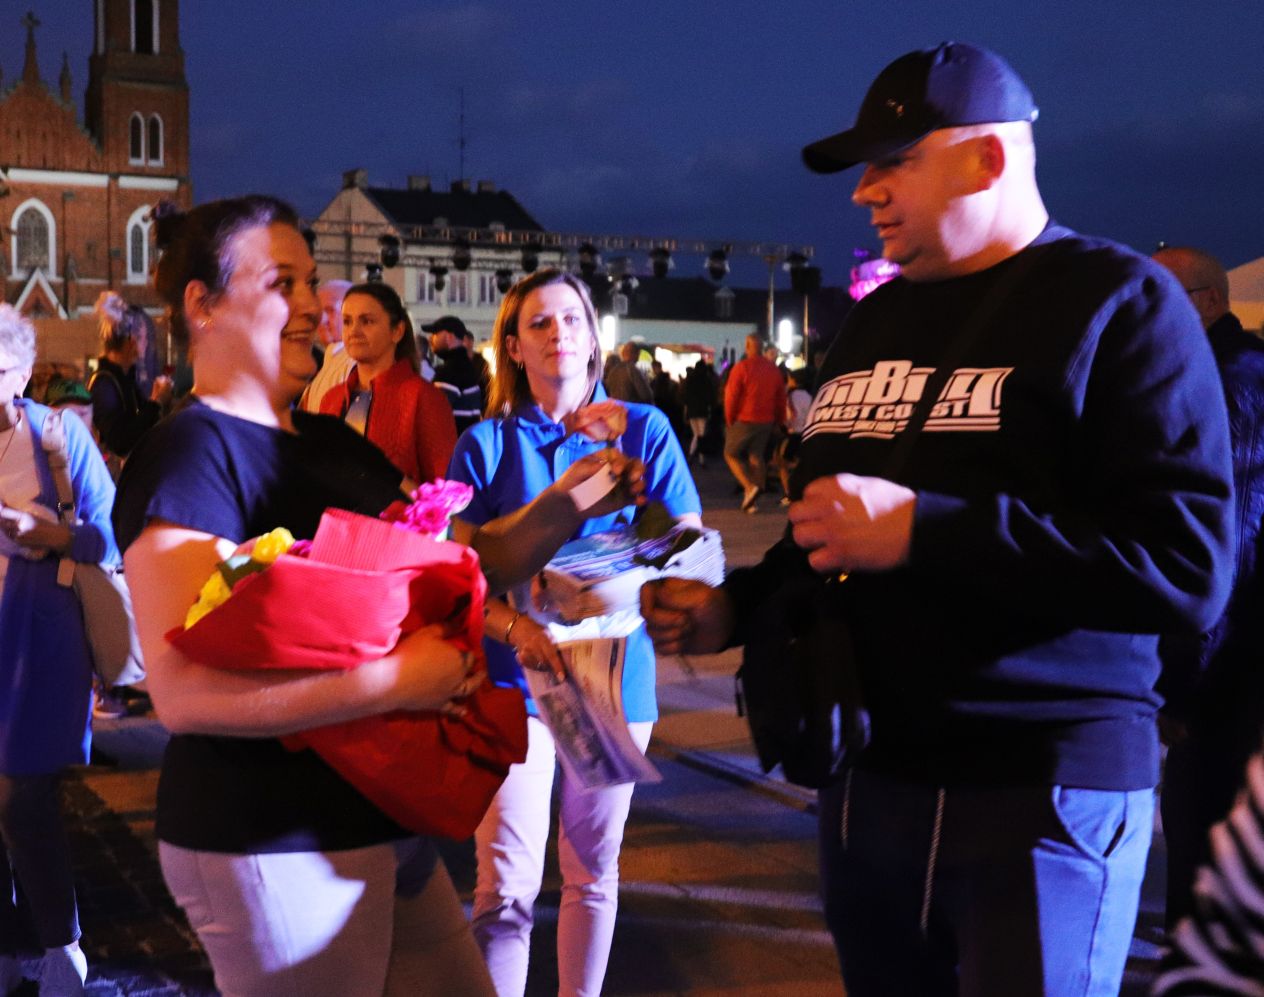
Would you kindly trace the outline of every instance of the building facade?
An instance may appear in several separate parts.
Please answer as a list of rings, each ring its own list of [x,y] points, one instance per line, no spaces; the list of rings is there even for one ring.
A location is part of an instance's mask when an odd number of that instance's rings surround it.
[[[346,172],[343,187],[312,224],[316,237],[315,254],[321,279],[365,280],[371,268],[381,268],[381,279],[398,291],[417,329],[442,315],[457,314],[480,342],[488,339],[504,290],[531,268],[566,265],[566,251],[510,194],[487,181],[456,181],[446,189],[435,188],[427,176],[409,176],[406,188],[370,187],[365,169]]]
[[[77,318],[89,315],[100,292],[111,288],[133,303],[155,309],[158,303],[148,282],[155,252],[150,211],[161,199],[190,207],[188,92],[180,43],[177,0],[93,0],[94,31],[82,121],[77,112],[70,62],[64,58],[56,88],[41,78],[37,49],[38,19],[29,13],[22,21],[27,42],[21,75],[0,92],[0,270],[3,274],[3,299],[35,318]]]

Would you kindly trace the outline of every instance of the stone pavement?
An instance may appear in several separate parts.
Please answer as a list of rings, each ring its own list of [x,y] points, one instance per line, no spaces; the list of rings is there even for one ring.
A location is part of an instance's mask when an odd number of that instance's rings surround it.
[[[156,863],[153,817],[157,767],[166,734],[151,716],[99,722],[96,743],[113,764],[78,769],[66,783],[65,796],[80,899],[85,948],[91,964],[88,991],[94,997],[210,997],[215,993],[207,964],[190,929],[166,892]],[[659,698],[662,716],[656,728],[651,752],[670,769],[682,764],[703,777],[718,779],[800,812],[815,810],[815,795],[760,771],[744,723],[735,713],[733,675],[740,656],[734,651],[712,656],[659,661]],[[696,471],[707,524],[722,531],[729,567],[752,563],[785,529],[785,517],[774,496],[762,498],[757,515],[742,514],[730,475],[717,458]],[[1158,872],[1147,881],[1142,916],[1124,993],[1141,995],[1153,970],[1157,925],[1161,923],[1161,839],[1157,838],[1151,865]],[[470,848],[455,844],[444,851],[457,886],[468,890],[473,878]],[[819,906],[810,900],[804,915],[820,931]],[[36,994],[32,983],[18,993]],[[26,967],[34,975],[34,952]],[[810,992],[784,987],[776,992]]]

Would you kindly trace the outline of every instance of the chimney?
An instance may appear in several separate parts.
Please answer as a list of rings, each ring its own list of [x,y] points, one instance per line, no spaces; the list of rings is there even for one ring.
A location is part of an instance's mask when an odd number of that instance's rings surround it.
[[[488,180],[479,180],[477,184],[477,192],[481,194],[484,193],[490,194],[496,191],[495,182]]]
[[[343,172],[343,189],[359,188],[364,189],[367,185],[367,169],[363,168],[357,168]]]
[[[427,192],[431,190],[431,181],[429,175],[408,175],[407,180],[407,190],[414,191]]]
[[[452,193],[470,193],[470,182],[467,178],[462,180],[453,181],[450,188]]]

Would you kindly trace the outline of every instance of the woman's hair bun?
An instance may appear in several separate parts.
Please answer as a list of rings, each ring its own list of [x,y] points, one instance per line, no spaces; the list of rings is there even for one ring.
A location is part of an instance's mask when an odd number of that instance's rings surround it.
[[[172,200],[162,200],[151,210],[151,218],[154,222],[155,242],[158,250],[164,250],[171,244],[187,216]]]
[[[111,325],[116,325],[123,319],[128,307],[126,301],[116,292],[107,290],[100,293],[94,306],[94,310],[102,322],[107,322]]]

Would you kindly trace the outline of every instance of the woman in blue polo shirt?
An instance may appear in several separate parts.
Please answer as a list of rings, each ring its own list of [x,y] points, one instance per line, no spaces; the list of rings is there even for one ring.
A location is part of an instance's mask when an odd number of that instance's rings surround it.
[[[599,382],[601,367],[595,313],[584,284],[567,273],[547,268],[523,279],[505,295],[492,335],[497,363],[488,410],[493,417],[468,429],[459,440],[448,477],[473,485],[476,495],[462,516],[476,526],[527,504],[578,459],[601,448],[593,424],[607,420],[622,452],[645,463],[645,495],[678,519],[700,527],[700,502],[683,454],[665,416],[651,405],[609,403]],[[478,880],[474,903],[474,931],[500,995],[525,992],[533,905],[541,885],[556,764],[552,737],[529,700],[529,748],[526,763],[514,767],[477,832]],[[601,992],[617,909],[618,857],[633,784],[584,792],[563,773],[560,783],[559,864],[564,878],[558,925],[559,990],[563,993],[594,994]],[[487,623],[489,667],[493,680],[526,688],[521,667],[560,668],[553,639],[565,639],[565,627],[538,622],[529,592],[519,589],[508,602],[491,602]],[[601,618],[604,636],[627,636],[623,698],[632,738],[644,751],[656,716],[654,652],[638,614],[632,611],[620,618]],[[638,507],[630,505],[609,516],[587,520],[577,537],[630,522]]]

